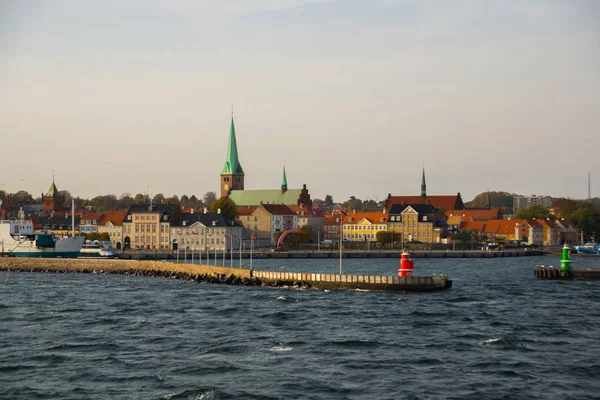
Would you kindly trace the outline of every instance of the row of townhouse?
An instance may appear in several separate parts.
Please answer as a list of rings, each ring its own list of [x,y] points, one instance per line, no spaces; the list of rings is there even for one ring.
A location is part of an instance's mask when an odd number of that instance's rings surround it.
[[[205,209],[199,213],[195,213],[193,209],[186,213],[182,212],[179,207],[165,204],[155,204],[153,205],[133,205],[126,211],[78,213],[74,217],[69,213],[53,214],[41,217],[33,217],[35,227],[37,231],[43,231],[64,236],[72,234],[72,227],[74,222],[76,234],[107,233],[113,246],[118,249],[124,248],[154,250],[189,250],[204,249],[208,250],[240,248],[231,240],[242,237],[242,227],[234,222],[228,220],[219,213],[213,213]]]
[[[377,242],[377,232],[391,232],[393,242],[409,242],[440,243],[445,234],[445,226],[443,217],[439,210],[428,204],[412,204],[400,203],[389,206],[389,212],[385,209],[379,212],[353,212],[327,216],[324,223],[324,239],[334,242],[339,242],[341,229],[343,241],[352,242]]]
[[[493,220],[481,221],[465,220],[460,222],[460,230],[466,230],[474,232],[481,238],[485,238],[489,241],[496,241],[500,240],[526,243],[530,245],[542,245],[546,246],[559,245],[564,243],[571,244],[576,243],[578,239],[578,229],[572,221],[562,219],[562,220],[539,219],[507,220]]]

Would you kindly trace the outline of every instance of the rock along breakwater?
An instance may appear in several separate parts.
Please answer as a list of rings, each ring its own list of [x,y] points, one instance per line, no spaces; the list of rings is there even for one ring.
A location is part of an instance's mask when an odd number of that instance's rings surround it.
[[[453,285],[446,275],[438,275],[423,277],[410,277],[359,275],[350,275],[265,271],[202,265],[185,264],[159,261],[111,260],[71,259],[44,259],[0,258],[0,271],[40,272],[51,273],[96,273],[150,276],[209,283],[254,286],[288,287],[330,289],[350,289],[412,291],[435,291],[447,289]]]

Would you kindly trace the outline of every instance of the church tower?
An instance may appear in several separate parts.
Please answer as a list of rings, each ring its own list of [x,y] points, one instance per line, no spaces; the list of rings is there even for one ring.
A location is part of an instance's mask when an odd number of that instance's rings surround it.
[[[46,195],[42,195],[42,212],[45,214],[50,214],[58,211],[62,211],[64,208],[65,196],[60,194],[54,182],[54,175],[53,177],[53,181],[51,186]]]
[[[223,197],[227,196],[233,190],[244,190],[244,176],[245,174],[239,161],[237,146],[234,123],[232,114],[228,146],[225,163],[220,175],[220,196]]]
[[[425,198],[427,197],[426,190],[426,184],[424,166],[423,169],[422,176],[421,193],[421,198]]]

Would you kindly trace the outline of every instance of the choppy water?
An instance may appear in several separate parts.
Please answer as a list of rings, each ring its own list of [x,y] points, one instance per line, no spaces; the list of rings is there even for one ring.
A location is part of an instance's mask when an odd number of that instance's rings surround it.
[[[531,274],[536,263],[549,264],[549,258],[513,258],[505,259],[416,260],[416,270],[420,276],[443,271],[455,280],[453,290],[421,294],[353,291],[343,292],[211,285],[156,278],[111,275],[0,273],[0,399],[311,399],[566,399],[599,398],[600,386],[600,281],[538,281]],[[254,268],[293,271],[338,272],[338,260],[256,260]],[[396,259],[366,260],[344,260],[345,273],[393,274],[397,268]],[[575,259],[575,267],[600,267],[600,259]]]

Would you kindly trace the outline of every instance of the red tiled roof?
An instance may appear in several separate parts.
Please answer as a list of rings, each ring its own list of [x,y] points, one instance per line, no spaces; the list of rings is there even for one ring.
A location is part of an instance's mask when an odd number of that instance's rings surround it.
[[[557,222],[553,220],[549,220],[539,219],[535,221],[537,221],[540,225],[545,225],[551,228],[558,228]]]
[[[459,229],[461,230],[478,231],[483,231],[485,226],[485,222],[483,221],[462,221]]]
[[[261,206],[272,215],[296,215],[289,207],[283,204],[262,204]]]
[[[127,211],[111,211],[103,213],[99,221],[98,220],[98,225],[101,226],[105,225],[109,222],[116,226],[122,226],[122,222],[125,217],[127,213]]]
[[[357,223],[362,220],[365,219],[374,224],[387,223],[388,214],[380,212],[353,212],[347,214],[344,219],[344,223]]]
[[[393,204],[402,204],[403,202],[406,204],[429,204],[437,208],[448,210],[452,209],[455,210],[464,208],[464,206],[459,192],[457,195],[442,195],[426,196],[424,199],[420,196],[393,196],[389,195],[386,201],[386,209],[389,210]]]
[[[239,216],[242,216],[251,215],[256,208],[257,207],[238,206],[237,208],[237,212]]]

